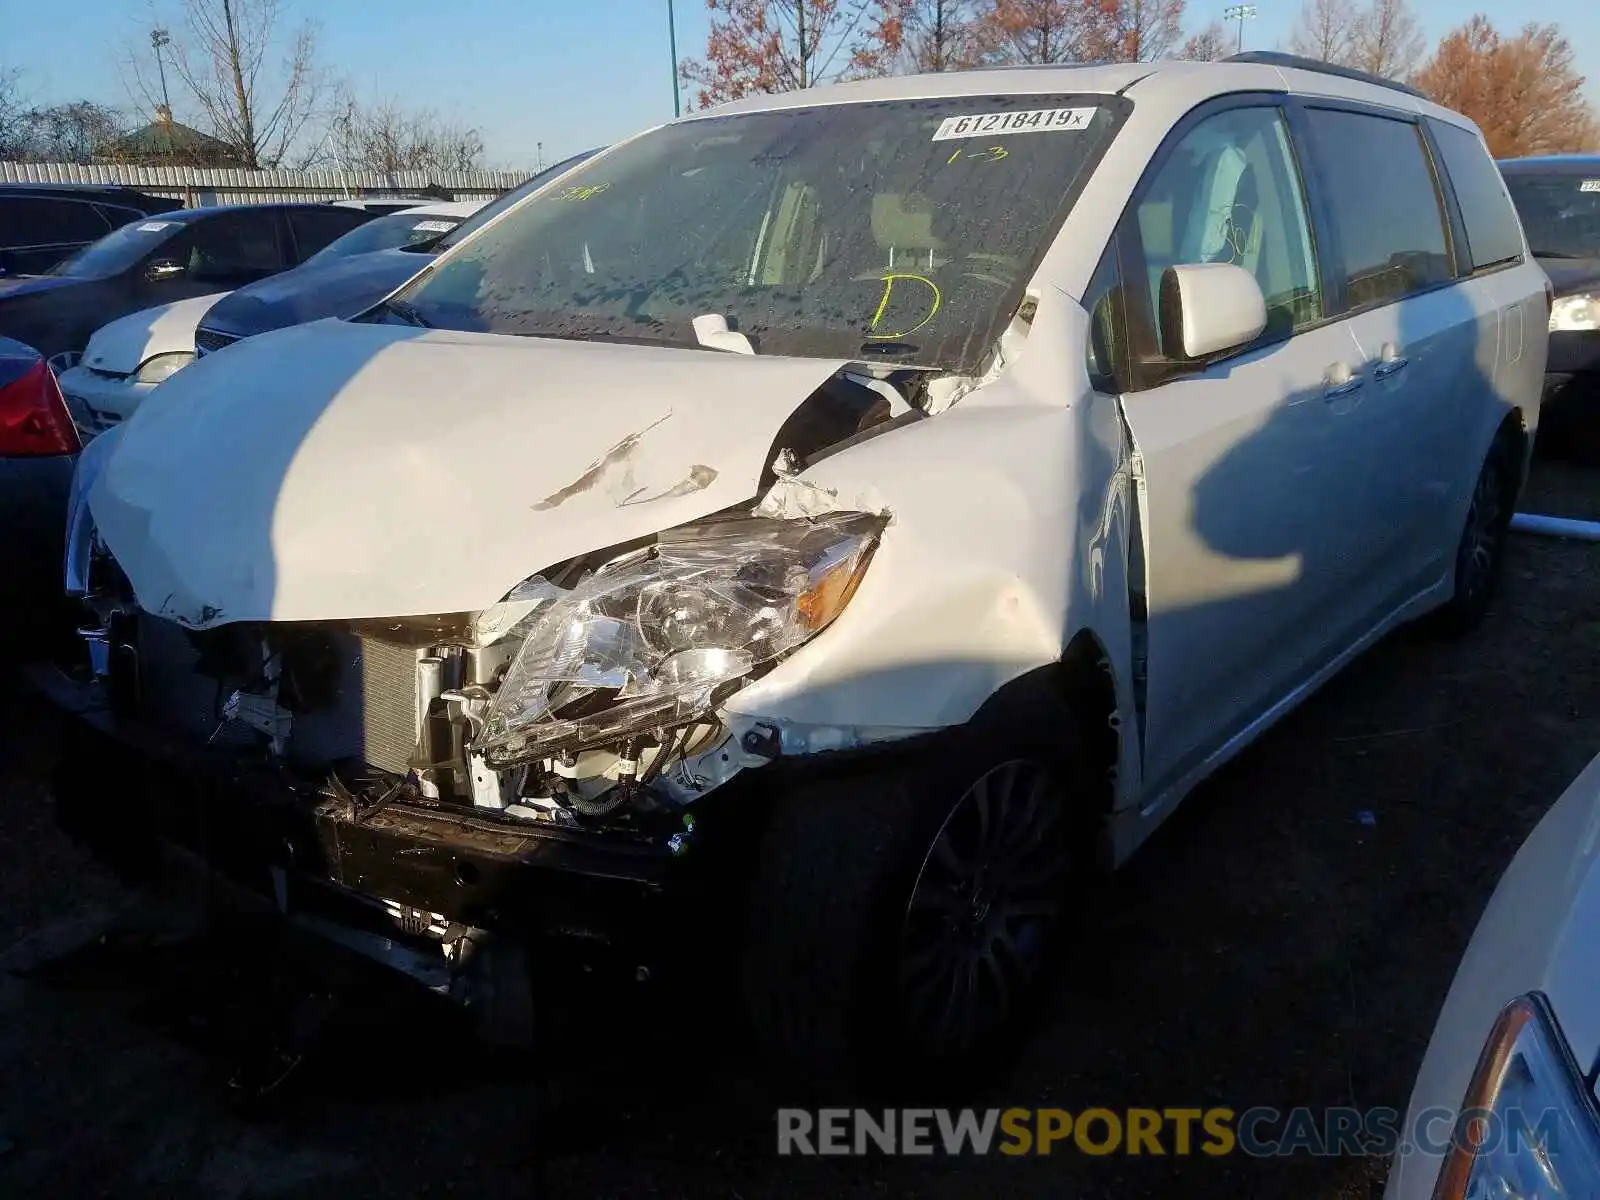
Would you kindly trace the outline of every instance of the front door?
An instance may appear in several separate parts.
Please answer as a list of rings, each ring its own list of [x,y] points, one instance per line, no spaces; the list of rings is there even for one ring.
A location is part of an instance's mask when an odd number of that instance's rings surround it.
[[[1145,780],[1152,791],[1174,782],[1323,664],[1356,622],[1343,590],[1357,536],[1340,517],[1361,456],[1365,398],[1360,349],[1345,324],[1329,321],[1304,190],[1288,123],[1277,105],[1254,100],[1200,113],[1174,132],[1148,173],[1119,236],[1133,353],[1133,388],[1123,396],[1123,411],[1143,476],[1139,489],[1146,605]],[[1254,273],[1267,301],[1268,327],[1255,344],[1206,364],[1174,364],[1160,359],[1157,290],[1168,265],[1232,262]]]

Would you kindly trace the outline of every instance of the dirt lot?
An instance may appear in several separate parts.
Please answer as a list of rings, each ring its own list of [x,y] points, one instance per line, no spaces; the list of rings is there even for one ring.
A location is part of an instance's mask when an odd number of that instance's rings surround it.
[[[1485,629],[1456,645],[1404,633],[1384,643],[1201,791],[1104,892],[1086,945],[1064,973],[1048,1022],[982,1104],[1086,1106],[1403,1105],[1439,1004],[1485,899],[1521,839],[1600,744],[1600,546],[1516,538],[1505,592]],[[397,988],[366,983],[348,998],[286,1097],[268,1114],[241,1114],[226,1105],[228,1074],[274,994],[254,947],[230,930],[220,942],[128,947],[115,939],[28,974],[0,973],[0,1194],[179,1197],[536,1195],[541,1169],[551,1196],[771,1197],[1160,1196],[1367,1197],[1380,1191],[1385,1165],[1375,1160],[1126,1159],[778,1160],[773,1153],[772,1099],[742,1060],[725,1002],[712,998],[681,1008],[643,988],[584,1009],[559,1035],[566,1051],[549,1084],[552,1118],[536,1128],[526,1065],[473,1051],[454,1025]],[[9,683],[0,683],[0,949],[15,966],[75,944],[129,904],[129,896],[53,831],[46,783],[54,724]],[[1542,467],[1525,508],[1600,519],[1600,476]]]

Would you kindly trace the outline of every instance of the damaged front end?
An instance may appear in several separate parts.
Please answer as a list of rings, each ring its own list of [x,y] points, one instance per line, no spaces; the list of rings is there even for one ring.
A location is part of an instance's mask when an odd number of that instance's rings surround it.
[[[736,777],[781,755],[780,732],[725,714],[725,701],[819,635],[846,607],[868,569],[888,521],[883,513],[825,511],[798,517],[756,515],[784,507],[746,505],[546,568],[480,611],[433,616],[319,621],[239,621],[192,628],[150,610],[95,529],[87,501],[97,467],[115,450],[108,437],[80,479],[72,503],[67,586],[84,601],[87,662],[76,680],[49,680],[58,700],[142,760],[137,771],[119,765],[123,794],[107,795],[101,749],[86,749],[64,774],[76,783],[76,833],[115,840],[123,857],[155,828],[232,871],[289,912],[312,896],[337,899],[336,930],[366,929],[354,945],[442,991],[458,990],[466,961],[494,934],[572,936],[592,944],[631,943],[643,963],[652,926],[620,915],[698,867],[707,797]],[[837,376],[783,426],[761,483],[766,497],[804,486],[793,473],[846,441],[896,426],[883,391]],[[128,803],[135,778],[146,803]]]

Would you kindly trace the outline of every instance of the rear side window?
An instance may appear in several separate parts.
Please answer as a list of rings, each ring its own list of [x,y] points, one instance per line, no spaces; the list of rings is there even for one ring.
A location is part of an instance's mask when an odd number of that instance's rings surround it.
[[[288,210],[287,215],[296,245],[296,263],[304,261],[338,238],[368,221],[373,214],[360,210],[330,206]]]
[[[1418,126],[1403,120],[1341,110],[1309,109],[1306,115],[1316,143],[1321,188],[1328,204],[1342,262],[1346,309],[1357,309],[1390,302],[1452,279],[1439,195]]]
[[[1521,261],[1522,240],[1516,216],[1501,175],[1478,138],[1466,129],[1440,122],[1429,122],[1454,189],[1465,227],[1472,268],[1478,270]]]
[[[90,203],[72,200],[25,197],[4,200],[4,243],[13,246],[83,243],[97,240],[109,231],[109,226]]]
[[[146,214],[139,210],[116,205],[98,205],[97,207],[110,223],[112,228],[116,228],[133,221],[145,219]]]

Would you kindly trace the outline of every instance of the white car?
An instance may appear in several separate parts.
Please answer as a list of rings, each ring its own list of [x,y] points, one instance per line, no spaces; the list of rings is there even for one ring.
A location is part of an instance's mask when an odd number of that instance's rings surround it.
[[[204,316],[228,292],[217,292],[138,311],[108,323],[92,335],[78,363],[60,373],[59,382],[70,409],[83,434],[91,437],[127,419],[155,386],[196,358],[195,331]],[[275,295],[301,285],[315,290],[322,272],[336,262],[426,239],[437,239],[478,211],[487,201],[429,203],[372,219],[329,243],[298,267],[270,278]]]
[[[1423,614],[1465,629],[1486,611],[1535,426],[1546,353],[1547,287],[1476,128],[1404,87],[1281,55],[1237,61],[1007,69],[876,80],[746,99],[676,121],[604,151],[495,217],[366,314],[263,334],[189,367],[79,463],[67,570],[96,618],[85,630],[95,677],[57,692],[132,754],[73,753],[57,792],[65,819],[124,854],[156,831],[211,839],[217,860],[246,865],[295,914],[362,897],[373,953],[463,992],[536,935],[561,935],[651,965],[731,922],[743,930],[746,1006],[766,1046],[803,1072],[838,1080],[981,1065],[1017,1022],[1093,863],[1125,860],[1192,787],[1388,630]],[[172,810],[197,777],[221,788],[200,819]],[[139,808],[140,778],[158,781],[153,809]]]
[[[1496,888],[1458,968],[1421,1067],[1403,1129],[1410,1151],[1394,1158],[1386,1193],[1387,1200],[1464,1200],[1471,1197],[1600,1197],[1600,1113],[1594,1088],[1600,1069],[1600,764],[1598,757],[1582,772],[1529,836]]]

